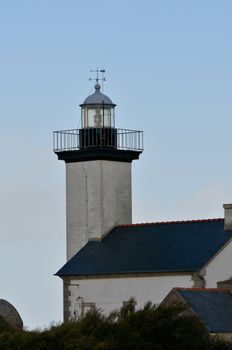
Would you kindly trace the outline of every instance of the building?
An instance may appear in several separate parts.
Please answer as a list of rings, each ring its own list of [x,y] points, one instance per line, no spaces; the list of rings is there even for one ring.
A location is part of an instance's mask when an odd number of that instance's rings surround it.
[[[81,130],[54,131],[54,150],[60,160],[64,160],[66,167],[67,263],[55,274],[63,279],[64,287],[64,320],[76,317],[94,306],[108,312],[121,306],[132,297],[136,299],[138,308],[148,301],[159,304],[173,287],[190,287],[215,288],[218,281],[231,278],[232,238],[232,205],[225,205],[225,219],[142,224],[132,225],[131,164],[133,160],[138,159],[143,149],[143,132],[115,128],[115,104],[107,96],[103,94],[97,78],[94,93],[81,104],[82,122]]]
[[[201,320],[205,327],[207,331],[212,335],[219,335],[224,337],[227,339],[231,339],[232,335],[232,295],[228,289],[224,289],[220,288],[216,289],[210,288],[211,289],[203,288],[174,288],[166,297],[161,304],[161,306],[177,305],[183,307],[181,314],[187,312],[187,314],[197,316]]]

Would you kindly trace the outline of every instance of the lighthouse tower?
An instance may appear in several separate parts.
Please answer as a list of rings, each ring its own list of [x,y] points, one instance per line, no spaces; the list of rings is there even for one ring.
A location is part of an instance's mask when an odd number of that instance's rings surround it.
[[[128,130],[115,128],[115,105],[110,98],[103,94],[97,76],[94,93],[86,98],[81,105],[81,129],[76,129],[57,131],[53,133],[54,151],[60,160],[65,161],[66,169],[66,215],[67,261],[71,258],[90,240],[100,240],[115,226],[121,224],[130,224],[132,220],[131,168],[132,161],[138,159],[143,149],[143,133],[139,131]]]

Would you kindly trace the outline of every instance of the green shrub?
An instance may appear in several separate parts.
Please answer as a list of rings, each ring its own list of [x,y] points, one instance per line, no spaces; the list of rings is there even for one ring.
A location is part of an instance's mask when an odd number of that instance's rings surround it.
[[[107,316],[103,315],[99,310],[92,310],[78,320],[56,325],[52,325],[49,329],[33,331],[18,330],[14,329],[6,323],[0,317],[0,350],[186,350],[232,350],[232,345],[216,337],[211,340],[203,324],[195,317],[185,316],[181,309],[176,307],[155,309],[157,308],[149,302],[142,310],[135,311],[135,302],[133,299],[119,310],[113,312]]]

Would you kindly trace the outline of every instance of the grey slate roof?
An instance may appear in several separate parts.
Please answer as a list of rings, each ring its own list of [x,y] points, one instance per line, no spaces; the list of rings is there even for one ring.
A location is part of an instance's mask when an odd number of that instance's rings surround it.
[[[96,105],[100,104],[100,105],[104,103],[105,105],[109,105],[116,106],[111,100],[110,98],[102,93],[101,94],[100,88],[102,87],[98,84],[96,84],[95,87],[95,92],[91,95],[86,98],[83,103],[83,104],[80,105],[81,107],[85,105]]]
[[[180,289],[177,290],[180,294],[187,302],[194,311],[202,320],[208,329],[212,333],[232,333],[232,296],[229,291],[224,289],[210,290],[211,289],[194,290],[188,289],[190,290]]]
[[[232,238],[232,231],[224,231],[224,219],[212,219],[210,220],[164,223],[145,224],[121,226],[115,228],[101,241],[90,241],[71,259],[55,274],[59,276],[84,276],[105,275],[137,273],[198,271]]]

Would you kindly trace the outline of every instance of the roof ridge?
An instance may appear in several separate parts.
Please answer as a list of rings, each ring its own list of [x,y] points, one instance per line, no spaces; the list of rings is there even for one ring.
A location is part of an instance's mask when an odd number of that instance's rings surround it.
[[[209,291],[219,292],[230,293],[229,289],[227,288],[187,288],[181,287],[177,287],[173,289],[176,289],[174,290],[181,291],[198,291],[211,292]]]
[[[206,219],[199,219],[185,220],[163,221],[142,223],[128,224],[120,224],[115,227],[128,227],[151,226],[156,225],[173,224],[190,223],[211,222],[222,221],[225,219],[223,218],[210,218]]]

